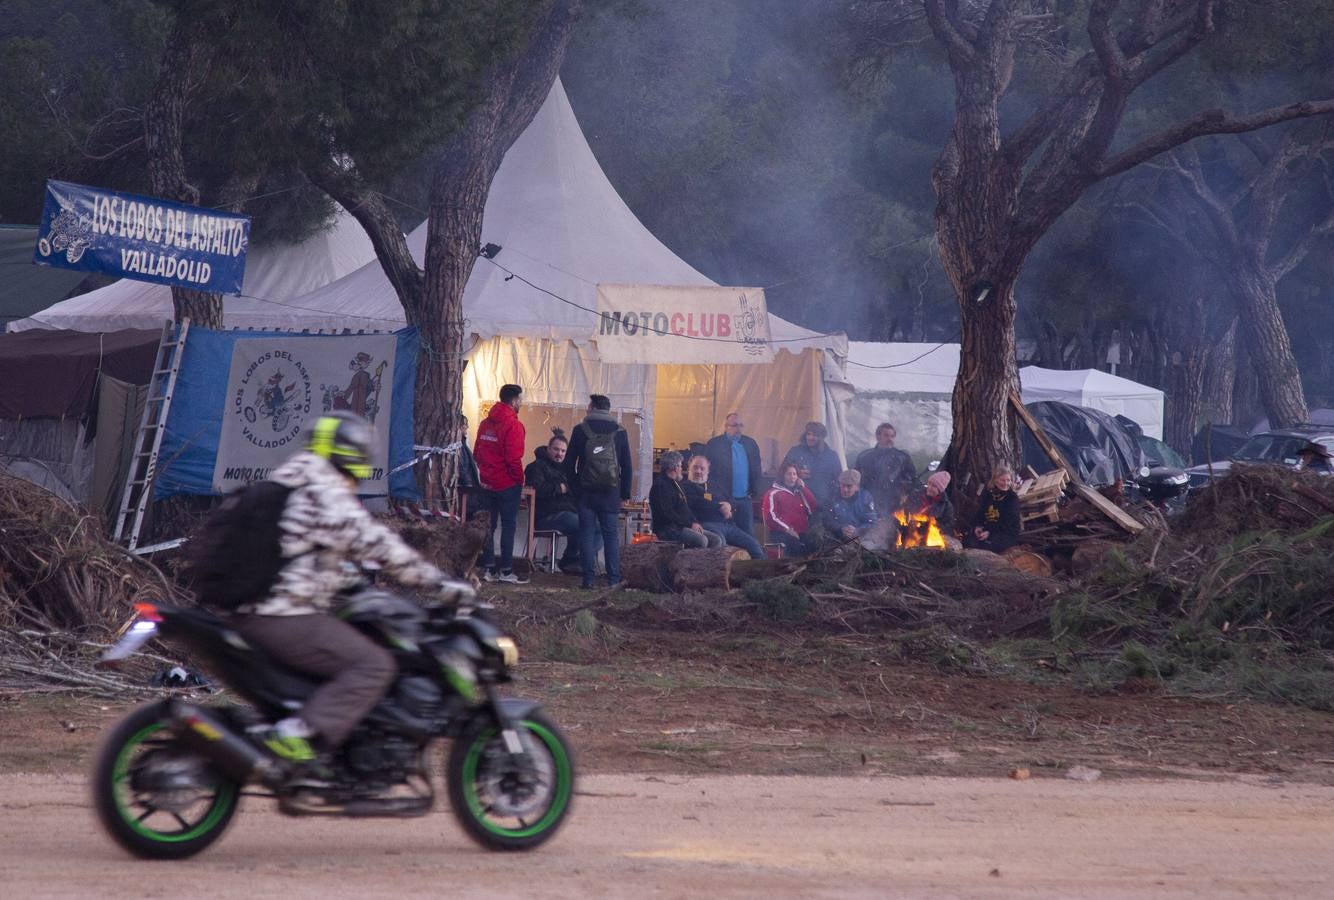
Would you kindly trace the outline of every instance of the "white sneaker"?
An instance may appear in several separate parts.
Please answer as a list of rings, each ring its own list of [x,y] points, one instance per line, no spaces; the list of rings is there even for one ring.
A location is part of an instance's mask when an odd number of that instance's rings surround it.
[[[519,585],[529,583],[529,579],[521,577],[512,571],[507,571],[495,576],[494,581]]]
[[[488,583],[495,582],[502,579],[496,573],[489,569],[488,569],[483,572],[482,580]]]

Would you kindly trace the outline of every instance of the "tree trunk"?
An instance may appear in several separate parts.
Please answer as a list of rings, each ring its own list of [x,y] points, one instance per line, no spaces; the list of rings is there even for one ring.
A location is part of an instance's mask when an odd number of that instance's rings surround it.
[[[1272,429],[1308,422],[1309,417],[1300,375],[1277,300],[1275,282],[1271,274],[1260,266],[1238,265],[1232,268],[1231,281],[1244,325],[1258,384],[1260,398]]]
[[[201,81],[198,74],[209,65],[215,44],[208,36],[206,26],[200,17],[181,12],[164,50],[156,83],[144,111],[144,128],[148,176],[155,196],[192,205],[199,205],[200,191],[187,177],[183,153],[183,121],[191,89]],[[194,325],[211,328],[222,328],[222,303],[220,295],[174,286],[172,290],[174,314],[177,322],[188,316]]]
[[[678,593],[731,590],[735,585],[730,580],[731,567],[739,559],[749,559],[749,555],[742,549],[725,545],[720,547],[703,549],[685,549],[675,555],[670,564],[674,589]]]
[[[1195,428],[1202,408],[1204,379],[1208,353],[1205,335],[1204,302],[1202,297],[1196,295],[1182,304],[1172,317],[1169,333],[1172,347],[1171,364],[1166,387],[1167,403],[1164,439],[1171,447],[1184,455],[1190,455]]]
[[[1238,321],[1234,318],[1220,340],[1211,346],[1206,367],[1201,412],[1201,421],[1213,424],[1230,424],[1233,420],[1233,394],[1237,371],[1237,339]]]
[[[552,0],[528,43],[515,60],[501,64],[486,78],[487,92],[458,136],[441,151],[433,174],[428,225],[424,282],[420,308],[413,321],[421,330],[422,348],[416,383],[416,434],[419,443],[438,447],[467,439],[468,425],[462,414],[462,377],[466,362],[466,324],[463,313],[464,291],[480,251],[483,214],[490,184],[507,150],[526,128],[548,96],[562,62],[572,28],[581,10],[581,0]],[[450,455],[439,470],[434,468],[428,492],[452,505],[452,485],[457,474]]]

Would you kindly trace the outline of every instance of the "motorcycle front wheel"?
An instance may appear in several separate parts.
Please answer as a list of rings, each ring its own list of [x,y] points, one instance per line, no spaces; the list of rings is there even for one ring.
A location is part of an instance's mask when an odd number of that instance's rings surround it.
[[[555,834],[570,810],[574,789],[574,764],[570,748],[559,728],[544,714],[535,710],[518,722],[519,739],[525,751],[520,757],[511,755],[496,723],[482,721],[453,742],[447,765],[447,780],[453,813],[469,836],[488,849],[507,851],[527,850],[537,847]]]
[[[237,810],[241,786],[215,769],[209,762],[181,745],[168,730],[163,705],[155,703],[140,707],[112,730],[98,752],[92,783],[94,804],[100,821],[114,840],[135,856],[151,859],[182,859],[203,851],[221,836]]]

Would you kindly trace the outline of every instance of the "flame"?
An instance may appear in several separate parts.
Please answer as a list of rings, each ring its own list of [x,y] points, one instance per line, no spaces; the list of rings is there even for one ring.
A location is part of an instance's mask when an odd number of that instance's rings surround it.
[[[946,542],[936,522],[932,517],[922,514],[907,514],[901,510],[894,513],[899,525],[899,547],[906,548],[927,547],[946,548]]]

